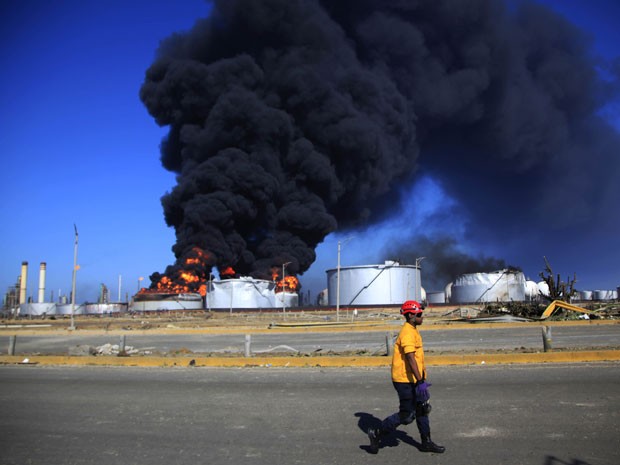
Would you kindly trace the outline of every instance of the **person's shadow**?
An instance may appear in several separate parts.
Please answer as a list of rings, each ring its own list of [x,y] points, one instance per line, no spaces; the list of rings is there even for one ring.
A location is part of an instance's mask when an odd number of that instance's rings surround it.
[[[401,442],[405,443],[420,449],[421,444],[408,435],[405,431],[397,430],[394,433],[382,438],[381,441],[380,448],[389,447],[395,447]],[[369,428],[373,427],[374,428],[379,427],[381,423],[381,419],[377,418],[371,414],[364,412],[358,412],[354,414],[358,419],[358,426],[366,436]],[[360,445],[360,448],[368,453],[371,453],[369,444],[364,445]],[[413,423],[413,424],[415,428],[415,423]]]

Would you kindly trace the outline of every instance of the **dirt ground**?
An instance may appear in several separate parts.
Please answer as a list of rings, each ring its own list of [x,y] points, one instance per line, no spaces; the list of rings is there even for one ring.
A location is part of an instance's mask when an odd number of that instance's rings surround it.
[[[338,312],[333,308],[305,308],[287,309],[285,313],[280,309],[241,311],[235,309],[231,312],[226,310],[212,311],[203,310],[183,311],[169,311],[97,315],[74,315],[74,325],[80,329],[101,329],[106,330],[125,329],[138,330],[161,329],[196,329],[234,327],[255,328],[268,328],[272,325],[303,323],[324,324],[366,323],[387,324],[402,320],[397,306],[391,307],[361,308],[340,308]],[[509,305],[504,306],[498,305],[472,305],[468,306],[450,305],[433,305],[425,309],[425,325],[442,324],[487,317],[505,316],[536,319],[544,310],[545,306]],[[70,326],[71,319],[69,315],[57,316],[26,317],[0,319],[0,325],[5,327],[24,326],[34,329],[40,328],[65,329]],[[616,319],[620,317],[620,303],[612,303],[599,307],[601,318]],[[550,320],[566,320],[577,319],[580,315],[574,312],[557,312]]]

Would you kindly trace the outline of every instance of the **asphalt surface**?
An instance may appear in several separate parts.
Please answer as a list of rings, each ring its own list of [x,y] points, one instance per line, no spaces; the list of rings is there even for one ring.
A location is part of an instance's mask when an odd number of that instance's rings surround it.
[[[160,353],[191,352],[196,354],[219,353],[243,354],[245,349],[245,333],[251,336],[251,351],[256,354],[275,352],[310,354],[353,352],[365,351],[371,354],[385,354],[387,350],[386,339],[388,334],[397,335],[401,325],[394,325],[380,330],[358,330],[302,331],[269,330],[265,331],[250,330],[235,332],[233,328],[227,334],[181,332],[175,334],[154,332],[150,334],[129,331],[111,333],[82,331],[53,333],[38,335],[23,335],[16,331],[17,337],[14,354],[66,355],[71,347],[82,345],[98,347],[108,344],[119,344],[121,333],[125,338],[125,344],[145,353]],[[496,350],[541,350],[543,346],[541,325],[498,325],[494,327],[480,327],[473,325],[440,329],[430,326],[420,328],[427,353],[491,351]],[[620,349],[620,324],[590,324],[550,326],[553,348],[563,350],[571,349],[576,350],[609,348]],[[4,330],[0,336],[5,354],[8,349],[10,330]]]
[[[228,369],[212,368],[165,368],[0,366],[0,462],[4,465],[47,464],[96,465],[245,464],[388,464],[513,465],[617,465],[620,461],[620,362],[588,364],[435,367],[430,370],[433,439],[447,448],[445,455],[424,454],[417,449],[419,436],[413,424],[403,428],[385,442],[378,455],[368,454],[366,429],[394,411],[398,404],[386,368],[291,368],[285,369],[263,368]]]

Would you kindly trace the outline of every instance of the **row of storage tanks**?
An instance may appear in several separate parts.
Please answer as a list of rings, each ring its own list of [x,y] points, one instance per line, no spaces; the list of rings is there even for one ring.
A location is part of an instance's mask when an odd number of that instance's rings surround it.
[[[207,286],[207,294],[205,298],[198,293],[173,294],[144,292],[136,294],[130,303],[90,303],[78,305],[42,302],[20,303],[19,308],[19,315],[23,316],[84,315],[100,315],[124,313],[129,311],[136,312],[145,312],[214,309],[284,309],[299,306],[298,294],[293,292],[276,292],[276,284],[271,281],[248,278],[240,278],[209,282]]]
[[[338,304],[347,306],[354,305],[384,305],[399,304],[408,299],[425,301],[431,304],[456,304],[518,301],[523,302],[534,301],[550,294],[547,283],[527,280],[522,272],[507,269],[486,273],[474,273],[461,275],[446,286],[444,290],[435,292],[426,292],[421,285],[421,276],[420,267],[411,265],[403,265],[393,261],[387,261],[381,265],[371,265],[344,267],[327,271],[328,289],[324,291],[323,302],[332,306]],[[573,300],[595,300],[599,301],[616,300],[620,291],[619,287],[615,290],[580,291],[578,295],[572,296]]]
[[[422,288],[420,266],[403,265],[395,261],[387,261],[382,264],[345,267],[327,270],[327,288],[319,296],[319,305],[337,306],[368,305],[396,305],[411,299],[436,304],[449,303],[453,304],[519,301],[532,301],[549,292],[546,282],[537,283],[527,280],[521,271],[501,270],[489,273],[473,273],[460,276],[442,291],[428,293]],[[124,313],[128,311],[147,312],[154,311],[206,309],[210,310],[235,309],[285,309],[298,306],[298,295],[293,292],[275,292],[275,282],[247,277],[207,282],[207,294],[205,298],[198,294],[156,294],[148,293],[136,294],[131,303],[105,303],[77,305],[72,309],[71,304],[37,303],[20,304],[20,315],[68,315]],[[618,300],[618,290],[581,291],[575,300]]]

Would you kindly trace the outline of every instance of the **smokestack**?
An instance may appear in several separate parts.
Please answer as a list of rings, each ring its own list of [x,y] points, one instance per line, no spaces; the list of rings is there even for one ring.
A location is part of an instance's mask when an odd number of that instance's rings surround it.
[[[27,283],[28,265],[28,261],[23,261],[21,269],[20,287],[19,302],[21,304],[25,304],[26,302]]]
[[[39,285],[38,302],[43,304],[44,300],[45,289],[46,271],[46,262],[42,262],[40,264]]]

